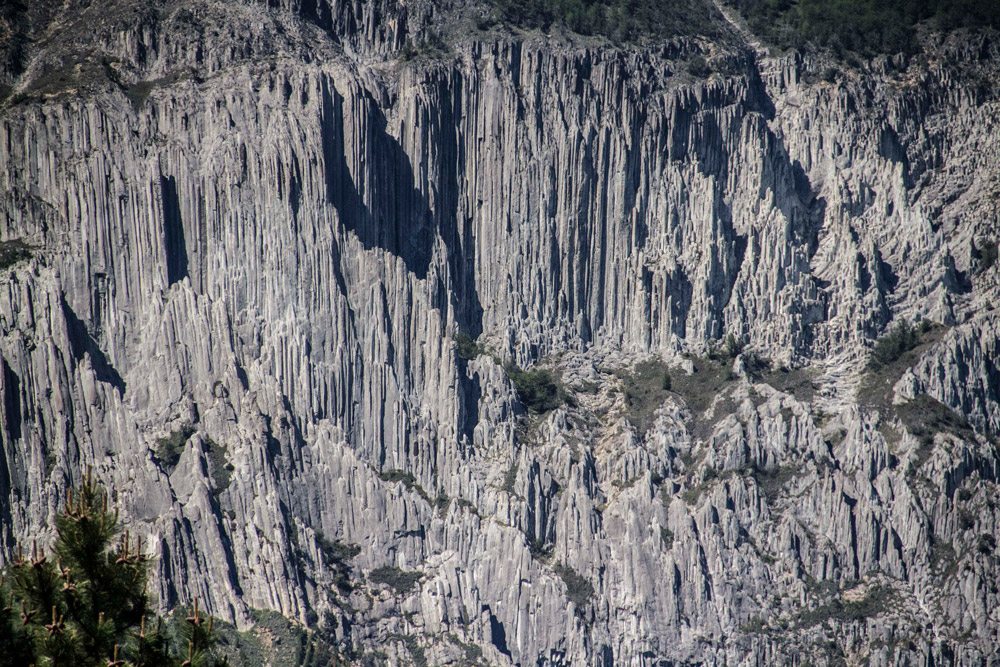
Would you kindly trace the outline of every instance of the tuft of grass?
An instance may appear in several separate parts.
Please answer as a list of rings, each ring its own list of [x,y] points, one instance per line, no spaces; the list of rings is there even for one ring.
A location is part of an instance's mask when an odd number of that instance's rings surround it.
[[[384,585],[394,589],[397,594],[404,595],[412,591],[419,580],[424,574],[419,571],[405,571],[397,567],[391,566],[383,566],[370,572],[367,579],[372,583],[378,585]]]

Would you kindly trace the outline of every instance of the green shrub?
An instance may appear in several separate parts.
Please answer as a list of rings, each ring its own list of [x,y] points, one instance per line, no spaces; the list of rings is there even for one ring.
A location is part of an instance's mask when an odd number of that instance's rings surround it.
[[[454,339],[456,346],[456,352],[459,358],[466,360],[472,360],[484,353],[483,348],[478,344],[476,340],[472,338],[466,333],[460,331],[455,334]]]
[[[164,468],[169,474],[174,470],[184,450],[186,443],[195,432],[195,428],[190,425],[185,425],[165,437],[157,439],[154,451],[155,458]]]
[[[919,50],[914,29],[917,23],[930,20],[932,27],[945,30],[961,27],[1000,26],[1000,4],[992,0],[728,0],[741,10],[752,30],[769,42],[781,48],[802,48],[809,44],[830,48],[841,54],[856,53],[868,56],[883,53],[911,53]]]
[[[648,38],[662,38],[680,35],[696,35],[715,36],[719,34],[718,26],[721,17],[710,3],[699,0],[673,0],[666,2],[659,0],[493,0],[505,21],[516,26],[547,31],[556,26],[583,35],[600,35],[617,42],[630,42]]]
[[[666,366],[661,360],[651,360],[637,364],[632,372],[621,376],[629,420],[641,435],[646,433],[652,424],[654,414],[667,398],[672,386],[672,379]]]
[[[383,471],[378,473],[379,478],[384,482],[393,483],[401,483],[409,490],[415,491],[419,495],[426,501],[431,502],[431,499],[423,488],[416,480],[413,474],[407,471],[396,469]]]
[[[392,566],[384,566],[374,570],[368,574],[368,578],[371,583],[378,585],[385,585],[395,590],[397,594],[404,595],[411,591],[419,580],[424,574],[419,571],[405,571],[399,568]]]
[[[690,75],[697,78],[707,78],[712,72],[711,68],[706,60],[703,56],[699,55],[690,59],[687,64],[687,70]]]
[[[855,601],[843,601],[839,596],[827,603],[810,610],[803,611],[798,618],[798,627],[803,628],[808,628],[831,620],[840,623],[859,622],[879,615],[888,609],[895,596],[894,590],[886,586],[878,585],[870,588],[863,599]]]
[[[21,239],[12,239],[14,240],[0,242],[0,270],[4,270],[11,267],[17,263],[31,258],[32,254],[32,247],[26,243]]]
[[[901,320],[891,331],[884,335],[876,341],[869,364],[870,368],[877,369],[889,365],[898,360],[907,352],[917,347],[921,342],[921,335],[929,331],[932,325],[925,319],[918,327],[913,327],[907,320]]]
[[[551,371],[544,369],[537,369],[523,370],[514,364],[510,363],[505,366],[506,373],[514,385],[518,398],[531,413],[540,414],[550,411],[562,405],[565,399],[565,394],[555,379]]]
[[[578,612],[582,610],[590,601],[594,593],[592,585],[582,576],[569,566],[558,564],[554,568],[555,572],[560,576],[567,588],[567,596],[574,604]]]

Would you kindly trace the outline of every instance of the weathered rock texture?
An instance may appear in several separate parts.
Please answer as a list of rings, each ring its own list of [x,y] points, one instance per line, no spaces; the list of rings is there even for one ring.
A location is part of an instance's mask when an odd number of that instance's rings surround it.
[[[0,112],[0,240],[27,240],[35,256],[4,270],[0,284],[0,563],[20,540],[44,533],[67,486],[89,465],[116,492],[131,530],[145,535],[161,606],[199,598],[216,615],[246,625],[254,608],[273,609],[318,629],[351,661],[580,665],[771,664],[978,665],[1000,660],[997,478],[1000,425],[1000,272],[990,261],[1000,226],[1000,52],[992,33],[934,39],[910,62],[882,59],[829,74],[826,60],[758,53],[733,26],[719,44],[690,39],[624,49],[594,42],[476,29],[477,6],[413,2],[171,2],[160,10],[116,0],[34,9],[21,61],[8,52],[7,98]],[[527,412],[504,368],[508,363],[552,369],[568,399],[542,415]],[[902,358],[875,371],[866,366],[872,342],[898,319],[935,323]],[[689,60],[702,53],[714,70],[707,79],[689,75]],[[455,338],[478,338],[478,349],[458,354]]]

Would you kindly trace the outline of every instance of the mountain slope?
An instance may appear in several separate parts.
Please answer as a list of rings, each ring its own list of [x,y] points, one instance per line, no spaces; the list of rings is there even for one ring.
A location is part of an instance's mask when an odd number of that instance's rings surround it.
[[[348,661],[511,664],[979,663],[996,657],[997,436],[1000,426],[996,249],[1000,162],[996,34],[986,31],[954,33],[907,60],[879,57],[853,68],[819,55],[763,56],[726,22],[715,41],[690,36],[630,46],[480,23],[483,6],[463,3],[169,3],[159,9],[120,0],[55,7],[33,35],[0,113],[0,237],[10,251],[0,283],[1,558],[42,529],[71,480],[87,464],[117,492],[131,527],[157,559],[158,600],[166,608],[199,597],[212,613],[245,628],[266,608],[322,631]],[[929,321],[877,367],[868,364],[872,345],[901,321]]]

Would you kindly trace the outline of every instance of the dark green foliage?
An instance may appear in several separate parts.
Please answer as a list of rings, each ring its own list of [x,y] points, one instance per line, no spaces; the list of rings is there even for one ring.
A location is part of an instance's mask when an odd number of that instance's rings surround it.
[[[666,528],[661,526],[659,530],[660,534],[660,538],[661,544],[665,549],[670,549],[672,546],[674,538],[673,532]]]
[[[647,38],[661,38],[682,35],[717,36],[720,14],[711,4],[702,0],[675,0],[671,2],[661,2],[657,0],[494,0],[504,20],[518,27],[540,29],[547,32],[554,26],[583,35],[599,35],[617,42],[629,42]]]
[[[478,345],[477,341],[463,332],[460,331],[455,334],[454,340],[456,345],[456,352],[460,359],[470,360],[474,359],[484,353],[482,347]]]
[[[672,386],[672,380],[667,368],[661,360],[650,360],[636,365],[632,372],[622,376],[625,401],[628,408],[628,418],[640,435],[644,434],[652,424],[654,414],[667,398]]]
[[[313,632],[273,611],[254,610],[253,615],[254,627],[246,631],[240,631],[229,623],[215,622],[215,630],[218,637],[218,652],[235,665],[270,665],[274,667],[328,667],[344,664],[332,647],[319,632]],[[173,615],[172,624],[188,614],[184,611]]]
[[[349,594],[353,588],[351,581],[352,569],[350,562],[362,551],[358,545],[328,539],[321,533],[316,533],[316,544],[324,558],[324,566],[333,571],[335,584],[340,593]]]
[[[558,407],[563,404],[565,397],[564,392],[548,369],[535,369],[523,370],[514,364],[510,363],[505,366],[505,370],[515,387],[518,398],[532,414],[542,414]]]
[[[173,471],[179,461],[187,442],[195,432],[194,426],[186,425],[165,437],[157,439],[154,452],[156,459],[165,470],[169,473]]]
[[[416,480],[413,474],[407,471],[396,469],[391,470],[383,471],[378,474],[382,481],[392,483],[402,483],[406,488],[415,492],[428,502],[432,502],[426,492],[423,488]]]
[[[578,612],[588,605],[594,593],[592,585],[583,577],[570,567],[562,564],[557,564],[554,568],[555,572],[560,576],[567,588],[567,596],[574,604]]]
[[[843,601],[840,597],[836,597],[831,601],[814,609],[804,611],[799,615],[798,624],[800,628],[808,628],[831,620],[840,623],[858,622],[874,617],[887,610],[895,595],[894,591],[890,588],[885,586],[873,586],[862,600],[854,601]]]
[[[692,359],[694,372],[690,375],[682,372],[671,375],[671,385],[674,392],[681,396],[692,414],[691,431],[696,438],[703,438],[709,436],[716,421],[735,409],[735,405],[731,399],[725,397],[726,387],[738,378],[733,374],[728,361],[707,359]],[[723,403],[716,410],[713,419],[708,419],[705,414],[719,396],[724,396]]]
[[[379,585],[385,585],[394,589],[397,594],[404,595],[411,591],[422,576],[422,572],[416,571],[405,571],[393,566],[385,566],[376,569],[369,573],[368,578],[371,583]]]
[[[192,667],[204,667],[225,664],[214,656],[212,621],[196,612],[173,633],[164,632],[163,623],[152,615],[146,590],[148,561],[127,531],[112,548],[119,531],[117,513],[109,509],[107,495],[87,474],[77,494],[68,493],[65,507],[56,518],[57,537],[53,554],[47,555],[33,544],[30,555],[20,555],[5,571],[6,584],[0,594],[0,647],[8,647],[5,656],[19,656],[13,664],[73,665],[103,667],[118,659],[149,667],[176,666],[186,658]],[[6,610],[17,609],[20,613],[12,619]]]
[[[707,78],[712,72],[706,60],[703,56],[699,55],[690,59],[687,64],[687,70],[690,75],[697,78]]]
[[[912,365],[927,348],[939,339],[944,332],[944,328],[924,320],[918,327],[913,327],[906,323],[901,323],[892,331],[877,342],[868,366],[867,372],[861,383],[858,396],[862,406],[877,409],[887,414],[894,409],[891,403],[892,388],[908,367]]]
[[[439,490],[437,496],[434,500],[433,505],[438,512],[445,513],[450,505],[451,500],[443,490]]]
[[[913,326],[905,320],[901,320],[891,331],[877,340],[869,364],[870,368],[875,370],[899,360],[905,353],[916,348],[921,342],[922,335],[930,330],[932,325],[926,320],[922,321],[918,327]]]
[[[883,53],[910,53],[920,50],[915,35],[915,25],[927,20],[933,28],[945,30],[961,27],[1000,26],[1000,4],[993,0],[729,0],[741,10],[753,31],[780,48],[802,48],[808,44],[831,48],[840,53],[853,52],[868,56]]]
[[[799,470],[793,467],[781,467],[770,470],[766,470],[758,468],[753,469],[753,476],[761,492],[765,498],[766,502],[770,505],[778,498],[787,484],[798,474]]]
[[[721,17],[711,4],[703,0],[673,0],[669,3],[658,0],[493,0],[507,22],[516,26],[547,31],[556,26],[583,35],[600,35],[618,42],[628,42],[648,38],[662,38],[681,35],[695,35],[716,36]]]
[[[974,430],[964,417],[939,401],[925,394],[921,394],[913,399],[895,407],[896,414],[905,427],[923,446],[918,453],[918,468],[929,456],[935,433],[947,433],[960,438],[968,439],[974,437]]]
[[[12,239],[14,240],[0,242],[0,270],[4,270],[14,265],[19,262],[29,259],[32,255],[32,247],[20,239]]]

